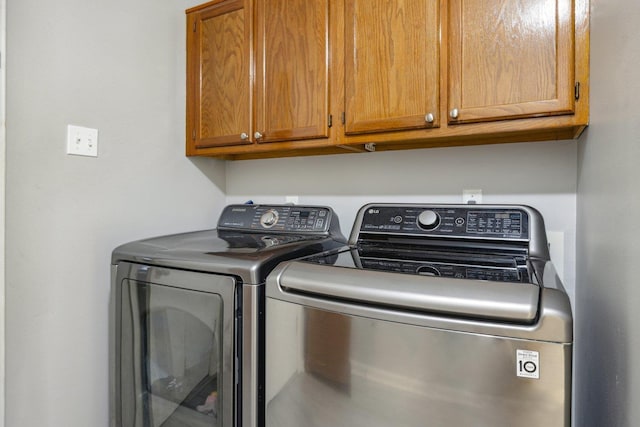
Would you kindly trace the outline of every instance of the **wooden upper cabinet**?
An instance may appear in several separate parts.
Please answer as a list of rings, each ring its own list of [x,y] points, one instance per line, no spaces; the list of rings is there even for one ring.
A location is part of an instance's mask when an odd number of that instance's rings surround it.
[[[250,77],[250,39],[251,10],[246,0],[226,0],[207,3],[206,7],[199,7],[187,11],[187,154],[194,154],[197,149],[250,143],[251,119],[250,96],[251,92]]]
[[[440,33],[439,0],[347,0],[345,6],[345,134],[354,134],[436,127],[439,122],[439,71]]]
[[[577,138],[589,123],[589,24],[590,0],[213,0],[187,11],[187,154],[239,159],[405,149],[427,147]]]
[[[330,17],[329,0],[258,0],[256,4],[256,67],[254,104],[256,141],[260,143],[292,140],[325,138],[329,138],[329,29]]]
[[[570,114],[574,113],[574,9],[572,0],[449,0],[448,43],[449,47],[448,89],[449,97],[448,102],[449,124],[531,117]]]

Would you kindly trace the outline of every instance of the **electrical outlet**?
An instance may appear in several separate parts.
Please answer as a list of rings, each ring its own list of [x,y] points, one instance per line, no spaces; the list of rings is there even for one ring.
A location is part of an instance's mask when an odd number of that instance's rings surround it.
[[[68,125],[67,130],[67,154],[74,155],[96,157],[98,156],[98,129],[89,128],[71,125]]]
[[[564,255],[565,251],[564,242],[564,232],[548,231],[547,233],[547,237],[551,259],[558,275],[563,282],[564,280]]]
[[[462,199],[463,203],[468,204],[478,204],[482,203],[482,190],[480,189],[469,189],[467,190],[463,190],[462,197]]]

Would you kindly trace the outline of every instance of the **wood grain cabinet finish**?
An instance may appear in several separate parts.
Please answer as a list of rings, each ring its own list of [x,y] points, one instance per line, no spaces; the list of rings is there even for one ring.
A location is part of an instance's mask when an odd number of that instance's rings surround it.
[[[207,155],[231,158],[236,155],[264,157],[274,152],[290,153],[315,147],[325,151],[341,152],[345,150],[334,146],[335,137],[330,129],[333,117],[330,111],[330,37],[335,38],[330,29],[331,18],[336,15],[334,2],[330,0],[214,0],[186,11],[187,17],[187,155]]]
[[[329,0],[258,0],[256,4],[256,61],[255,128],[261,135],[257,142],[267,142],[321,138],[328,138],[329,114]]]
[[[239,159],[340,153],[390,150],[578,138],[589,122],[589,0],[215,0],[187,11],[187,154]]]
[[[493,0],[489,3],[485,0],[449,0],[449,89],[448,104],[450,124],[574,113],[574,17],[572,0]]]
[[[346,95],[345,134],[353,134],[433,127],[438,125],[439,87],[439,48],[440,44],[439,11],[439,0],[353,0],[346,2],[345,35],[345,91]]]
[[[246,0],[215,1],[205,8],[196,8],[187,15],[187,154],[195,154],[201,149],[229,145],[246,144],[251,142],[248,137],[251,130],[251,110],[250,106],[251,92],[250,28],[251,14]]]

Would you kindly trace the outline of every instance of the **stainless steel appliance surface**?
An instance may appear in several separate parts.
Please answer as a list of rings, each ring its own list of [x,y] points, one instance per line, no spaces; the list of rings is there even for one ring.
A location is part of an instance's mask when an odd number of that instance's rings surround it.
[[[111,350],[111,426],[116,427],[255,427],[264,425],[264,286],[266,275],[280,262],[341,247],[347,242],[340,232],[338,218],[329,207],[282,205],[230,205],[223,210],[216,229],[153,238],[129,243],[116,248],[112,253]]]
[[[330,253],[282,263],[266,279],[266,427],[388,427],[570,427],[573,324],[569,300],[550,260],[542,215],[531,207],[516,205],[483,205],[369,204],[359,210],[347,247]]]

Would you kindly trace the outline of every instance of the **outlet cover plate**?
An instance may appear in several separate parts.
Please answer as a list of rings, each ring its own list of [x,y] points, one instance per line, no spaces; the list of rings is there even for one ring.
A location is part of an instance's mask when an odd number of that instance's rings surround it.
[[[462,199],[463,203],[468,204],[481,204],[482,202],[482,190],[480,189],[464,189],[462,193]]]

